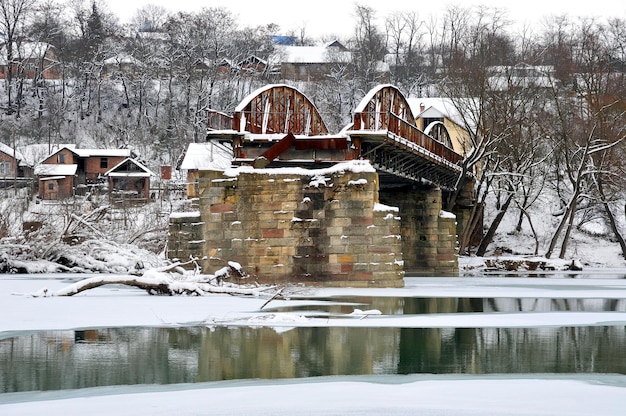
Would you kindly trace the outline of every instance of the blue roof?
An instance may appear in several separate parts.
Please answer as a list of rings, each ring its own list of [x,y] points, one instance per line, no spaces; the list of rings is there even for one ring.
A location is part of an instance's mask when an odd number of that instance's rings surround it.
[[[295,45],[297,39],[293,36],[278,35],[274,35],[271,37],[274,44],[292,46],[290,45]]]

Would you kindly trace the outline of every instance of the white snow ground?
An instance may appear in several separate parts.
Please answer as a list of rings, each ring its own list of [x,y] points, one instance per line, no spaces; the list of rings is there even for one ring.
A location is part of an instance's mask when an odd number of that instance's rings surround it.
[[[5,416],[46,416],[76,414],[129,416],[144,415],[291,415],[420,415],[445,416],[453,415],[476,416],[496,415],[500,416],[515,415],[539,416],[544,415],[623,415],[626,402],[625,387],[622,377],[598,377],[590,381],[573,378],[528,378],[440,376],[425,377],[399,376],[380,377],[344,377],[297,380],[229,382],[150,388],[89,389],[85,391],[35,395],[35,401],[0,404],[0,413]]]
[[[88,412],[94,416],[151,414],[155,415],[231,415],[250,414],[259,415],[304,414],[346,415],[415,414],[438,415],[623,415],[626,408],[626,375],[538,375],[458,376],[444,375],[334,377],[288,380],[249,380],[163,386],[126,386],[50,392],[16,393],[0,394],[0,415],[62,415]],[[609,324],[626,326],[626,312],[517,313],[469,314],[443,314],[388,316],[375,314],[334,319],[312,318],[294,313],[280,315],[258,310],[267,299],[226,296],[184,297],[150,296],[139,290],[113,287],[102,287],[71,297],[34,298],[27,295],[45,288],[56,290],[70,284],[58,275],[41,275],[36,279],[10,275],[0,275],[0,304],[4,306],[0,319],[0,337],[5,338],[24,331],[125,326],[170,326],[200,324],[258,325],[275,326],[280,330],[297,326],[329,326],[456,327],[523,327]],[[626,280],[613,277],[626,274],[624,269],[602,269],[594,272],[594,278],[561,279],[476,277],[458,278],[407,278],[404,289],[305,289],[308,297],[325,297],[334,295],[397,296],[467,297],[618,298],[626,302]],[[273,300],[271,307],[317,302],[313,301]]]

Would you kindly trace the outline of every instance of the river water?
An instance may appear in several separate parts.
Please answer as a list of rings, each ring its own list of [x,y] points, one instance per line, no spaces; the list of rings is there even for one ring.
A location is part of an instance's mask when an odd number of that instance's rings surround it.
[[[626,374],[626,326],[615,325],[518,328],[478,326],[474,328],[438,328],[318,327],[282,328],[231,326],[88,328],[78,330],[42,331],[0,339],[0,393],[73,389],[113,385],[190,383],[220,380],[294,378],[334,375],[433,374]],[[507,313],[512,315],[539,312],[626,312],[626,299],[597,298],[553,299],[548,298],[368,297],[350,297],[318,299],[313,311],[309,306],[267,308],[267,312],[278,314],[304,312],[309,316],[324,316],[329,319],[351,312],[356,304],[365,309],[377,309],[384,315],[463,314]]]

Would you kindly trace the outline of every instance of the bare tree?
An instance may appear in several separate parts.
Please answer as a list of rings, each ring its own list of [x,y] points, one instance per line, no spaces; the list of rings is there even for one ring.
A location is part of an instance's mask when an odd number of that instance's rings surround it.
[[[158,32],[162,30],[170,13],[163,7],[155,4],[149,3],[137,9],[133,18],[132,19],[132,23],[137,27],[140,32]]]
[[[385,38],[378,28],[376,22],[376,15],[375,10],[369,7],[356,4],[355,9],[356,23],[353,41],[353,62],[354,72],[359,82],[362,91],[368,91],[380,82],[379,74],[380,76],[379,64],[383,61],[385,53]]]
[[[21,39],[24,34],[24,29],[27,22],[27,18],[31,10],[35,9],[36,0],[0,0],[0,31],[4,33],[5,41],[5,54],[7,65],[6,85],[7,95],[7,106],[5,111],[9,115],[14,113],[13,87],[14,75],[14,64]]]
[[[422,56],[423,46],[424,27],[424,22],[419,19],[419,15],[415,12],[395,12],[385,18],[385,24],[387,36],[387,43],[389,52],[387,60],[391,67],[391,83],[398,86],[409,95],[415,93],[422,95],[421,90],[426,78],[424,60]]]
[[[508,85],[503,89],[493,84],[493,66],[505,64],[511,55],[510,44],[504,30],[506,26],[498,12],[480,8],[462,13],[458,8],[451,8],[446,21],[451,32],[441,35],[441,45],[435,46],[440,52],[444,63],[443,80],[438,85],[443,95],[449,97],[459,112],[468,135],[462,169],[454,190],[450,194],[446,203],[446,209],[453,209],[458,197],[468,185],[467,180],[473,175],[479,175],[476,179],[477,191],[489,193],[494,182],[480,177],[499,174],[492,170],[501,166],[508,157],[499,153],[504,147],[499,145],[512,134],[512,130],[495,115],[493,111],[508,111],[507,117],[516,117],[525,115],[512,101],[521,89]],[[469,236],[473,234],[472,224],[478,224],[477,220],[481,215],[478,204],[470,217],[468,226],[464,226],[464,235],[459,237],[461,253],[466,250]],[[500,215],[492,225],[497,229]],[[486,245],[491,235],[495,233],[495,229],[487,235]],[[512,198],[503,206],[508,209]],[[508,184],[503,189],[510,189],[512,185]],[[485,199],[480,195],[476,195],[478,200]]]
[[[560,88],[555,86],[553,96],[554,117],[552,134],[556,151],[553,163],[555,191],[562,201],[561,218],[547,248],[546,257],[550,257],[561,240],[559,257],[563,258],[566,254],[570,237],[574,228],[579,226],[589,212],[595,210],[598,204],[603,208],[611,229],[624,251],[626,243],[618,228],[616,218],[610,208],[611,195],[624,187],[623,177],[624,165],[621,159],[623,148],[622,143],[626,137],[624,129],[626,114],[624,109],[623,96],[626,86],[619,61],[613,58],[620,50],[606,41],[606,27],[593,20],[582,20],[569,37],[571,73],[563,72],[561,78],[572,83]],[[568,93],[570,84],[575,94]]]

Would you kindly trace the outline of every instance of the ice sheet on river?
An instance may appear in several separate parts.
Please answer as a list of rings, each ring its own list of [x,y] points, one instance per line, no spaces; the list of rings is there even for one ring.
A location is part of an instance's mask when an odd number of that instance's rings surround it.
[[[3,312],[0,316],[0,338],[16,332],[55,329],[68,329],[92,327],[206,325],[327,326],[426,327],[516,327],[598,325],[626,325],[626,312],[557,312],[473,313],[438,313],[419,315],[367,315],[363,317],[347,316],[335,319],[327,319],[297,314],[268,322],[268,313],[260,309],[268,299],[238,297],[219,295],[199,297],[163,296],[150,296],[139,290],[115,287],[102,287],[74,297],[33,298],[28,296],[45,286],[53,290],[69,284],[56,278],[34,280],[29,278],[5,275],[0,278],[0,302],[3,306]],[[407,278],[405,289],[306,288],[299,296],[306,296],[306,300],[275,300],[270,303],[271,307],[320,303],[324,299],[335,296],[475,298],[608,299],[613,299],[617,302],[626,302],[626,279],[604,278],[589,279],[497,278]],[[355,309],[364,307],[355,305]]]

